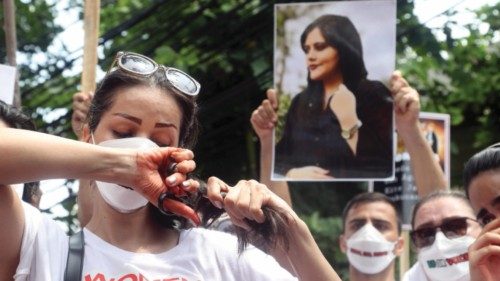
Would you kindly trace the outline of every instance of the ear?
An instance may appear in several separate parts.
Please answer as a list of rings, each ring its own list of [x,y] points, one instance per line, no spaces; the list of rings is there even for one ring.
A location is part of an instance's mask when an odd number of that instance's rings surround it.
[[[394,253],[396,256],[400,256],[404,249],[405,243],[405,242],[404,238],[400,236],[399,238],[398,236],[397,242],[394,249]]]
[[[81,139],[79,140],[89,143],[91,143],[91,138],[90,129],[88,125],[89,124],[85,124],[84,126],[83,124]]]
[[[347,246],[345,234],[341,234],[339,238],[339,246],[342,252],[345,253],[347,252]]]

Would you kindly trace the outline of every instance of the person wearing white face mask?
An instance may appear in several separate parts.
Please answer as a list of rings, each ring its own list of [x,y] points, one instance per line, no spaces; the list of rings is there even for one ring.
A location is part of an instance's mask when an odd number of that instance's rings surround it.
[[[104,200],[112,207],[116,210],[122,213],[129,213],[147,205],[148,200],[137,192],[130,188],[125,188],[117,184],[99,181],[96,181],[96,186]],[[146,138],[134,137],[135,138],[114,139],[101,142],[97,145],[108,147],[123,148],[135,148],[140,149],[159,148],[157,144]],[[95,143],[92,136],[93,143]]]
[[[349,269],[349,280],[354,281],[374,280],[377,281],[394,281],[394,261],[395,257],[400,255],[403,249],[404,241],[399,235],[401,230],[399,218],[396,207],[392,201],[385,195],[378,193],[361,193],[356,196],[347,203],[343,213],[343,232],[340,238],[340,248],[346,254],[350,264]]]
[[[286,203],[261,184],[252,180],[241,180],[233,187],[212,176],[203,187],[189,176],[195,169],[194,154],[188,148],[195,145],[197,126],[197,109],[196,96],[200,89],[200,84],[181,70],[161,65],[142,55],[128,52],[119,52],[97,90],[90,109],[88,122],[83,128],[80,142],[22,130],[0,128],[0,149],[4,161],[0,161],[0,224],[5,227],[0,233],[0,280],[126,280],[319,280],[340,280],[319,249],[306,225]],[[97,183],[97,188],[86,188],[87,198],[93,214],[76,241],[37,210],[19,201],[5,186],[25,180],[61,178],[78,178]],[[239,254],[237,237],[195,226],[206,225],[223,211],[227,212],[234,224],[242,229],[251,230],[256,223],[278,222],[286,229],[289,243],[281,243],[282,233],[265,237],[272,243],[269,249],[272,256],[250,246]],[[115,182],[123,189],[132,188],[149,200],[146,207],[135,200],[134,207],[120,200],[105,200],[104,194],[110,195],[101,188],[99,182]],[[161,148],[137,149],[143,145],[150,146],[150,140]],[[281,268],[280,262],[287,259],[292,268]],[[72,247],[76,244],[80,247],[78,252]],[[118,146],[126,148],[113,148],[104,146]]]
[[[468,248],[475,240],[481,230],[479,223],[474,218],[474,214],[469,202],[463,193],[455,191],[438,191],[423,198],[415,205],[412,217],[412,228],[411,237],[418,254],[418,261],[405,275],[402,281],[470,281],[468,256],[467,252]]]

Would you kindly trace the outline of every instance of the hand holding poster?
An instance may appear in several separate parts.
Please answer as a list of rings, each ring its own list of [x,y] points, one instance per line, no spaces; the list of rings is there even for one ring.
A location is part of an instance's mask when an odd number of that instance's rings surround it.
[[[402,217],[404,229],[411,229],[411,215],[413,207],[419,199],[415,183],[410,165],[410,156],[401,140],[398,144],[396,159],[396,164],[395,179],[391,181],[375,182],[374,187],[374,191],[383,193],[392,199],[396,204]],[[432,149],[435,159],[439,164],[443,170],[446,178],[449,183],[450,179],[450,159],[449,155],[450,149],[450,116],[447,114],[420,112],[419,122],[421,131]]]
[[[281,115],[274,135],[275,143],[273,156],[272,179],[292,181],[333,181],[387,179],[393,176],[394,163],[393,132],[393,107],[390,93],[386,86],[395,64],[395,1],[355,1],[288,4],[275,5],[275,87],[279,94],[280,112],[286,112]]]

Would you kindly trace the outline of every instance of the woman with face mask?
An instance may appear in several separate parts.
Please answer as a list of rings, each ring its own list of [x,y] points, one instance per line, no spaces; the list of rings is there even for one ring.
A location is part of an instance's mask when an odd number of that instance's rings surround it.
[[[82,131],[83,143],[38,133],[14,129],[0,129],[0,149],[2,156],[0,163],[0,222],[4,229],[0,234],[1,251],[0,280],[65,280],[68,256],[68,238],[63,230],[51,220],[6,192],[5,185],[21,181],[64,177],[86,179],[92,182],[89,192],[94,214],[83,230],[84,250],[81,280],[297,280],[291,273],[279,266],[275,259],[288,262],[294,275],[300,280],[339,280],[337,275],[320,252],[305,224],[284,201],[269,191],[265,186],[254,181],[241,181],[233,187],[214,177],[209,179],[205,188],[187,177],[195,168],[192,151],[181,147],[192,147],[196,138],[196,97],[200,88],[198,82],[180,70],[159,65],[149,58],[133,53],[119,53],[110,69],[95,93],[89,113],[89,121]],[[267,223],[274,218],[281,218],[288,232],[288,248],[278,236],[267,238],[278,243],[269,249],[270,256],[250,246],[239,255],[237,238],[224,233],[192,227],[213,218],[210,214],[222,207],[240,229],[250,231],[262,223]],[[272,217],[266,215],[270,210],[281,215]]]
[[[404,276],[403,281],[470,281],[467,249],[474,241],[481,231],[481,226],[475,219],[474,213],[465,195],[455,191],[439,191],[422,198],[414,207],[412,218],[412,230],[410,234],[413,244],[417,250],[418,256],[418,261]]]
[[[358,33],[352,22],[346,17],[335,15],[323,15],[307,26],[301,36],[301,45],[306,57],[308,69],[308,77],[306,89],[294,97],[287,112],[282,136],[276,145],[275,154],[275,167],[274,172],[290,179],[373,178],[384,178],[391,175],[392,165],[392,103],[390,91],[381,82],[368,80],[363,58],[361,41]]]

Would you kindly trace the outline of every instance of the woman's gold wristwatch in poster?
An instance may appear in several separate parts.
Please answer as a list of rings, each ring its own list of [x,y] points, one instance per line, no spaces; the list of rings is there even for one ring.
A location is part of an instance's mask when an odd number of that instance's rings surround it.
[[[341,132],[341,136],[345,139],[351,139],[354,135],[359,129],[362,125],[362,123],[359,119],[354,126],[347,130],[342,129]]]

